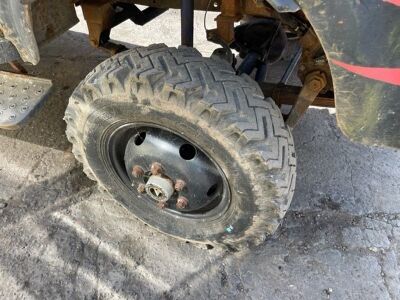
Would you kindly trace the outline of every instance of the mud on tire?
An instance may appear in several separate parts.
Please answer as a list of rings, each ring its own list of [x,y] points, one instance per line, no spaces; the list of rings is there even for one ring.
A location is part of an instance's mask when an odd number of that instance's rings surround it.
[[[65,116],[67,124],[67,137],[73,145],[73,153],[83,165],[85,173],[99,184],[102,190],[107,192],[145,223],[163,232],[185,240],[211,244],[221,244],[236,248],[240,248],[260,243],[277,229],[291,201],[295,184],[296,161],[292,137],[289,129],[285,126],[280,111],[271,98],[265,99],[257,83],[247,76],[237,76],[232,68],[224,62],[202,57],[199,52],[191,48],[169,48],[164,45],[154,45],[147,47],[140,47],[118,54],[97,66],[78,86],[71,97]],[[137,199],[127,187],[123,187],[120,180],[105,158],[104,141],[113,126],[130,122],[149,122],[171,129],[192,140],[208,153],[220,166],[228,181],[231,195],[229,207],[224,214],[206,222],[190,219],[169,217],[160,210],[147,213],[142,205],[143,199]]]

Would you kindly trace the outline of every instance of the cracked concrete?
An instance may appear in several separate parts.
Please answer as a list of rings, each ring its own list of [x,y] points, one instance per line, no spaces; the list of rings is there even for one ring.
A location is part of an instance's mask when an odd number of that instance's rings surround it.
[[[228,253],[218,249],[204,250],[160,234],[139,222],[115,201],[97,192],[95,185],[86,178],[73,156],[64,133],[63,113],[72,90],[89,71],[106,57],[103,53],[90,47],[82,23],[42,49],[42,60],[38,67],[27,67],[37,75],[53,79],[55,87],[50,98],[38,115],[18,131],[0,131],[0,299],[7,299],[287,299],[400,299],[400,154],[398,150],[368,147],[349,142],[336,127],[334,110],[311,108],[294,132],[298,161],[297,187],[291,208],[277,234],[263,245],[253,250],[237,253]],[[132,43],[147,44],[163,40],[172,46],[179,43],[177,11],[171,11],[152,24],[146,24],[144,33],[137,27],[131,31],[126,24],[113,32],[113,37]],[[203,53],[210,54],[212,46],[203,41],[202,14],[196,14],[196,39]]]

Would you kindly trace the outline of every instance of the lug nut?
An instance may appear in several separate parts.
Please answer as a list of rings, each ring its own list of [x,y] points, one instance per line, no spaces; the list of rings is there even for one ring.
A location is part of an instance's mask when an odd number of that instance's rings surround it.
[[[167,202],[165,201],[159,201],[157,205],[157,207],[161,209],[165,209],[167,206]]]
[[[163,172],[163,168],[161,164],[157,162],[153,162],[151,166],[151,171],[152,175],[161,175]]]
[[[144,174],[144,170],[139,165],[135,165],[132,169],[132,173],[133,177],[138,178],[142,177]]]
[[[183,209],[187,207],[189,203],[188,199],[185,197],[181,196],[177,199],[176,206],[179,209]]]
[[[140,183],[137,189],[138,192],[141,193],[145,193],[146,191],[146,189],[145,184],[141,183],[141,185]]]
[[[183,189],[186,185],[186,182],[180,179],[177,179],[174,186],[175,190],[179,192],[183,190]]]

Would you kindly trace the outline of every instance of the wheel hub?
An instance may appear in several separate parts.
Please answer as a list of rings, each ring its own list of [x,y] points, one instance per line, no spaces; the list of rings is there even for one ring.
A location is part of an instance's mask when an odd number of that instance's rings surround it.
[[[130,181],[134,190],[144,195],[145,201],[149,201],[170,212],[177,211],[181,213],[192,214],[205,213],[218,206],[226,194],[226,181],[223,173],[207,154],[194,144],[188,141],[179,135],[167,130],[155,126],[137,125],[132,127],[120,136],[120,140],[126,140],[123,156],[123,164]]]
[[[164,202],[168,201],[171,197],[173,195],[174,191],[173,183],[171,179],[161,177],[156,175],[152,175],[148,180],[145,186],[145,188],[147,195],[148,195],[155,200]]]

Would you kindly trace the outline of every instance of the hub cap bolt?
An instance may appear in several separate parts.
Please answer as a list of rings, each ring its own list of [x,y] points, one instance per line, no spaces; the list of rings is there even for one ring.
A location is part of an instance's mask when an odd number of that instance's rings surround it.
[[[138,192],[141,193],[146,193],[146,189],[145,184],[141,183],[141,185],[140,183],[137,189]]]
[[[141,166],[135,165],[132,169],[132,174],[134,178],[139,178],[143,176],[144,175],[144,171]]]
[[[161,175],[163,173],[163,169],[161,164],[157,162],[153,162],[151,166],[151,171],[152,175]]]
[[[183,190],[183,189],[186,185],[186,182],[180,179],[176,180],[176,181],[174,186],[175,190],[179,192]]]
[[[181,196],[177,199],[176,206],[179,209],[183,209],[187,207],[189,203],[188,199],[185,197]]]

